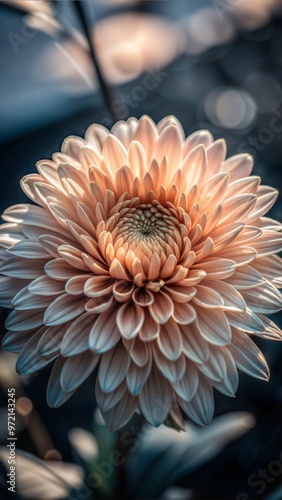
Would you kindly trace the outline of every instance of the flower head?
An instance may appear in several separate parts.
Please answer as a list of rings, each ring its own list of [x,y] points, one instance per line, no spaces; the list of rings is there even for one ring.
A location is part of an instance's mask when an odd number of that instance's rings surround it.
[[[209,423],[213,413],[213,387],[227,395],[234,396],[238,383],[237,368],[255,377],[268,379],[268,367],[262,354],[250,338],[251,334],[272,339],[282,339],[281,330],[264,315],[278,311],[282,303],[277,287],[282,286],[280,257],[272,255],[282,249],[281,225],[276,221],[263,217],[276,200],[277,190],[260,184],[260,177],[250,176],[253,163],[251,155],[240,154],[225,160],[226,146],[223,140],[214,141],[209,131],[198,131],[185,139],[183,129],[175,117],[167,117],[157,124],[145,116],[138,120],[132,117],[126,122],[118,122],[110,132],[102,126],[94,124],[87,130],[85,138],[69,137],[63,143],[62,152],[54,154],[52,161],[44,160],[37,164],[38,174],[27,175],[22,181],[22,189],[36,205],[24,204],[13,206],[5,211],[3,217],[6,222],[1,228],[1,304],[13,308],[7,320],[8,331],[3,342],[4,348],[19,352],[17,371],[22,374],[33,373],[54,360],[47,393],[49,405],[57,406],[66,401],[97,366],[96,398],[108,427],[117,429],[126,423],[138,408],[152,425],[160,425],[167,417],[176,418],[178,406],[197,423]]]

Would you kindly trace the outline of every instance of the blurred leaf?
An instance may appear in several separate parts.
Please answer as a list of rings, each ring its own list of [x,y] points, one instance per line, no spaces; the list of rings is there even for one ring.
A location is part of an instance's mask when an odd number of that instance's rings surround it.
[[[225,445],[248,431],[254,424],[254,419],[251,414],[244,412],[236,412],[218,417],[206,428],[200,428],[187,424],[187,433],[179,433],[165,426],[161,426],[156,429],[148,426],[144,426],[138,449],[128,462],[128,479],[130,483],[131,496],[135,498],[144,499],[158,498],[163,491],[170,486],[175,484],[182,478],[190,474],[221,452]]]
[[[71,489],[76,489],[81,487],[83,483],[84,471],[77,465],[60,462],[50,461],[44,461],[28,453],[17,450],[16,477],[17,491],[22,497],[31,500],[57,500],[65,498],[69,495]],[[5,467],[7,467],[9,452],[7,448],[0,447],[0,459]]]

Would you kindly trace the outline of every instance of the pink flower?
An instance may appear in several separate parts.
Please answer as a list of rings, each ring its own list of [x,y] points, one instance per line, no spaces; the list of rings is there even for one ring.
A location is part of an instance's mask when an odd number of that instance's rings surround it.
[[[158,426],[169,416],[175,421],[179,416],[178,407],[199,424],[207,424],[213,416],[213,388],[233,397],[238,385],[237,368],[257,378],[268,379],[268,367],[262,354],[250,338],[252,334],[281,341],[282,331],[264,315],[281,310],[281,296],[277,289],[282,286],[281,259],[274,254],[282,249],[281,224],[264,216],[276,200],[277,190],[260,184],[260,177],[250,176],[253,163],[251,155],[240,154],[225,160],[226,148],[224,140],[215,141],[207,130],[196,132],[185,139],[182,127],[175,117],[166,117],[157,126],[146,115],[139,120],[134,118],[116,124],[110,132],[102,126],[94,124],[87,130],[85,138],[69,137],[64,141],[61,153],[53,154],[53,160],[44,160],[37,163],[38,174],[27,175],[22,181],[22,189],[36,205],[23,204],[13,206],[5,211],[3,217],[6,222],[1,228],[1,305],[13,308],[7,320],[8,331],[3,342],[4,349],[20,352],[16,368],[20,374],[30,374],[56,359],[51,373],[47,394],[49,405],[57,406],[66,401],[97,366],[96,399],[108,426],[113,430],[123,426],[138,408],[151,424]]]

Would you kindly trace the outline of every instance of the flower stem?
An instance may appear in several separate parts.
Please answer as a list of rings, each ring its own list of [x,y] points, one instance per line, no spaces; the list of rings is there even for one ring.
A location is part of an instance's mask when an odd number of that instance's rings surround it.
[[[101,69],[100,64],[97,58],[91,34],[83,6],[81,0],[74,0],[74,4],[84,32],[87,41],[89,46],[91,60],[96,71],[98,80],[100,87],[106,106],[110,113],[114,121],[121,119],[114,110],[112,105],[113,99],[109,88],[104,78],[103,73]]]

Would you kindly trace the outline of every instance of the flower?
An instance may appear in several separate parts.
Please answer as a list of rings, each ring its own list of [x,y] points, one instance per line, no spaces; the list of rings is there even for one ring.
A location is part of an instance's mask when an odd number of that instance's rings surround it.
[[[225,140],[214,140],[208,131],[196,132],[186,138],[177,118],[167,116],[157,125],[145,115],[139,120],[133,118],[116,123],[110,132],[101,125],[90,125],[84,138],[69,137],[63,142],[62,152],[54,154],[52,161],[44,160],[37,164],[38,174],[27,175],[22,181],[22,189],[36,205],[24,204],[12,206],[3,213],[5,223],[1,228],[1,304],[13,308],[6,322],[8,331],[3,342],[4,348],[19,353],[17,369],[20,374],[30,374],[55,360],[47,389],[48,404],[55,407],[67,400],[97,366],[96,399],[109,429],[120,429],[138,409],[149,423],[158,427],[165,419],[180,421],[179,407],[198,424],[207,424],[212,418],[214,405],[213,388],[234,397],[238,383],[238,368],[257,378],[268,379],[267,362],[249,335],[281,340],[282,332],[265,314],[281,310],[281,259],[273,254],[282,248],[281,224],[263,216],[276,201],[277,190],[260,184],[260,177],[250,176],[253,163],[251,155],[241,153],[226,160]]]

